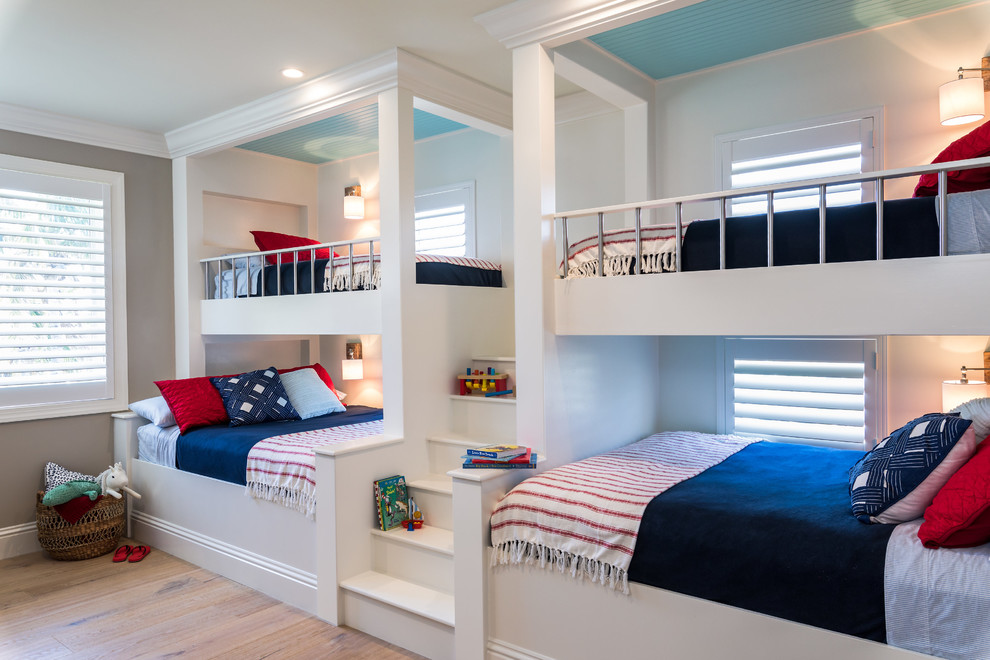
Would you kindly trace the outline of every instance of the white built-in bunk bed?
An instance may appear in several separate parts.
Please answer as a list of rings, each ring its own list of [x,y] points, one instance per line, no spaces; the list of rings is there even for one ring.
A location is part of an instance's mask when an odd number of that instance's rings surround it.
[[[414,104],[435,113],[454,106],[456,120],[481,127],[500,154],[499,140],[509,135],[508,97],[399,50],[366,63],[363,81],[349,68],[340,77],[357,89],[384,88],[378,96],[355,101],[346,95],[326,101],[343,109],[378,102],[380,141],[377,171],[381,235],[280,250],[249,251],[250,230],[279,231],[311,237],[317,234],[316,176],[292,164],[273,177],[275,159],[230,149],[176,160],[176,277],[177,377],[212,375],[209,349],[247,343],[257,355],[250,368],[268,367],[267,342],[298,342],[301,364],[321,361],[329,367],[345,355],[325,355],[352,336],[365,338],[365,363],[382,369],[370,376],[383,410],[382,433],[315,448],[317,498],[315,518],[276,503],[245,497],[245,487],[140,460],[137,429],[148,422],[132,412],[115,414],[115,457],[126,462],[131,481],[145,496],[130,503],[130,529],[135,538],[272,595],[335,624],[347,624],[430,657],[455,658],[451,481],[443,473],[457,464],[467,440],[456,433],[478,431],[476,443],[511,438],[514,429],[499,413],[512,413],[514,400],[485,405],[455,401],[454,377],[477,356],[512,356],[512,289],[502,283],[501,266],[490,261],[466,260],[443,263],[414,253],[412,126],[413,96],[406,89],[425,88]],[[397,474],[405,475],[422,503],[431,532],[376,534],[372,481]],[[508,256],[509,236],[500,229],[503,166],[486,169],[484,190],[494,241],[486,254]],[[287,101],[313,111],[310,89],[290,93]],[[405,89],[395,89],[399,66],[416,73]],[[281,224],[264,224],[263,218],[282,216]],[[456,271],[453,279],[443,280],[443,270]],[[222,120],[215,129],[227,140]],[[198,126],[188,138],[201,139]]]
[[[976,284],[990,276],[990,244],[985,241],[990,220],[987,189],[907,200],[909,206],[924,206],[926,233],[920,247],[894,247],[930,256],[891,253],[906,218],[881,193],[888,180],[935,172],[943,192],[950,173],[990,165],[990,157],[971,160],[759,188],[556,213],[558,252],[553,306],[557,335],[817,336],[900,334],[986,335],[990,316],[973,298]],[[627,573],[610,568],[626,512],[607,513],[611,500],[629,497],[617,475],[646,471],[643,465],[678,464],[684,447],[708,446],[707,437],[678,433],[655,440],[637,456],[594,458],[583,474],[572,464],[520,485],[520,493],[503,498],[521,475],[492,475],[486,484],[460,483],[484,512],[497,511],[476,547],[492,567],[478,587],[488,590],[487,613],[478,626],[487,633],[484,646],[493,657],[595,657],[758,658],[920,658],[912,651],[790,620],[786,596],[765,583],[739,581],[746,594],[734,607],[705,600],[713,585],[668,590],[634,581],[666,565],[633,553],[626,594]],[[990,546],[932,550],[921,547],[915,521],[896,527],[885,557],[905,566],[896,571],[872,612],[887,610],[873,634],[903,640],[911,648],[945,658],[987,657],[986,624],[990,603],[979,587],[990,577]],[[724,518],[711,527],[696,517],[709,501],[696,484],[709,473],[727,498],[745,498],[753,493],[731,491],[734,446],[722,457],[690,458],[678,495],[661,495],[650,507],[670,497],[646,528],[639,528],[640,543],[679,556],[687,576],[712,574],[713,582],[732,582],[734,574],[760,573],[770,566],[788,564],[787,551],[806,552],[803,541],[774,526],[775,512],[749,522],[750,529],[764,529],[783,553],[762,559],[739,552],[742,537],[726,535],[714,549],[682,550],[677,530],[700,528],[715,536],[729,526]],[[819,226],[843,222],[842,211],[815,209],[803,220],[815,228],[809,242],[814,255],[783,266],[779,223],[793,216],[771,211],[769,235],[766,216],[726,218],[727,201],[737,196],[776,194],[788,189],[818,187],[823,205],[827,186],[849,181],[866,182],[886,204],[867,203],[851,211],[861,226],[855,248],[861,249],[865,231],[867,255],[832,261],[842,248],[840,235],[819,233]],[[684,208],[699,202],[717,211],[699,226],[709,234],[702,247],[688,245]],[[856,460],[839,456],[843,526],[873,530],[893,525],[859,525],[850,512],[845,472]],[[824,567],[812,577],[811,592],[851,589],[847,577]],[[597,218],[598,232],[590,238],[568,242],[566,224],[579,215]],[[884,572],[885,536],[871,552],[874,587]],[[651,209],[668,209],[674,221],[661,229],[651,229],[645,219]],[[586,561],[570,554],[576,538],[592,538]],[[632,218],[620,229],[605,231],[610,214]],[[568,443],[548,427],[547,448]],[[931,307],[965,310],[963,314],[924,313]],[[738,227],[758,227],[747,244]],[[681,268],[691,258],[701,265],[695,273]],[[669,574],[659,582],[676,583],[691,579]],[[664,519],[673,512],[689,511],[684,520]],[[605,499],[586,499],[588,491],[604,491]],[[597,512],[587,524],[579,522],[589,508]],[[563,543],[541,546],[536,537]],[[653,273],[641,273],[638,264],[649,264]],[[550,499],[534,499],[542,487]],[[793,588],[807,595],[808,583]],[[799,448],[835,454],[833,449]]]

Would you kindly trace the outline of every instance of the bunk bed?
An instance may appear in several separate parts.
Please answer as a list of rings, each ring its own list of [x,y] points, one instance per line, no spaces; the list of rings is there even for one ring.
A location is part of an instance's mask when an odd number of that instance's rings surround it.
[[[980,586],[989,575],[990,546],[972,547],[990,537],[981,523],[957,524],[958,544],[951,534],[934,535],[930,530],[951,507],[934,495],[940,510],[928,506],[925,523],[915,519],[926,504],[912,502],[912,489],[899,500],[912,505],[882,521],[906,520],[901,524],[865,524],[854,515],[863,496],[852,479],[869,471],[861,452],[763,441],[753,438],[683,432],[658,434],[602,455],[552,469],[517,485],[496,505],[491,526],[496,579],[525,562],[554,573],[558,581],[586,580],[629,594],[628,581],[898,647],[949,658],[987,657],[990,647],[984,624],[990,605]],[[987,450],[974,455],[977,441],[969,420],[938,413],[921,417],[892,434],[888,444],[913,452],[921,436],[944,444],[943,460],[918,480],[917,492],[972,486],[974,475],[985,469]],[[902,485],[883,484],[878,490],[895,490]],[[871,454],[874,459],[887,450],[880,446]],[[885,513],[903,505],[886,503]]]
[[[559,260],[555,285],[555,311],[558,334],[655,334],[655,328],[664,326],[664,334],[808,334],[816,319],[823,326],[837,308],[845,310],[848,323],[842,334],[939,334],[941,322],[914,318],[906,312],[919,295],[943,295],[962,281],[984,279],[990,268],[990,190],[970,188],[951,193],[952,174],[987,170],[989,157],[828,178],[557,213]],[[937,195],[893,200],[885,198],[884,188],[891,179],[935,175]],[[860,183],[882,201],[846,207],[830,207],[825,203],[829,186]],[[819,190],[817,209],[772,212],[774,195],[807,187]],[[746,312],[759,306],[769,290],[794,311],[794,323]],[[769,199],[769,214],[732,217],[727,211],[733,199],[755,196]],[[568,242],[568,224],[579,217],[597,218],[597,232],[578,241]],[[953,331],[960,333],[982,334],[990,318],[980,310]],[[623,213],[633,214],[634,226],[606,232],[605,217]],[[716,217],[685,221],[686,210],[697,205],[717,206]],[[648,213],[673,213],[674,223],[647,226],[642,218]],[[643,306],[643,299],[664,300],[664,306]],[[690,310],[701,317],[668,313],[673,309]],[[807,291],[820,292],[813,300],[803,293]]]

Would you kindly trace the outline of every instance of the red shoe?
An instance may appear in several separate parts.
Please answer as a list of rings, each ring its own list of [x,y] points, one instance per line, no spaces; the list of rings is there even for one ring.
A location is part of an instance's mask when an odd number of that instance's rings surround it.
[[[135,563],[141,561],[145,557],[151,552],[151,548],[147,546],[143,545],[139,545],[134,547],[133,552],[130,556],[128,560],[131,563]]]
[[[133,547],[129,545],[123,545],[116,550],[114,556],[112,560],[115,564],[127,560],[128,556],[134,551]]]

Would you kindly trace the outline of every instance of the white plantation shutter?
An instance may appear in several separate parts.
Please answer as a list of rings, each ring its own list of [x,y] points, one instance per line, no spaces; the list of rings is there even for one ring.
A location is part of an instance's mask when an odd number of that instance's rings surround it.
[[[474,183],[466,183],[450,187],[418,193],[415,197],[415,232],[416,252],[420,253],[450,256],[475,256],[474,225]]]
[[[763,437],[771,440],[859,448],[871,447],[877,434],[878,404],[875,356],[877,348],[875,339],[801,340],[725,339],[726,390],[726,422],[729,432]]]
[[[0,420],[79,414],[122,407],[123,400],[119,395],[125,381],[120,368],[124,360],[114,354],[115,326],[113,314],[123,312],[123,301],[114,309],[110,216],[115,196],[112,181],[122,186],[121,176],[110,172],[101,180],[55,176],[37,171],[0,169]],[[98,171],[7,157],[0,162],[46,171],[58,171],[90,177]]]
[[[721,188],[734,189],[783,183],[807,179],[859,173],[876,169],[874,144],[876,119],[872,116],[857,115],[820,120],[816,123],[723,136],[718,139],[721,163]],[[826,198],[828,206],[838,206],[872,200],[872,190],[857,182],[827,187]],[[774,194],[776,212],[805,208],[818,208],[818,188],[807,188]],[[766,214],[766,195],[736,198],[730,201],[730,215]]]

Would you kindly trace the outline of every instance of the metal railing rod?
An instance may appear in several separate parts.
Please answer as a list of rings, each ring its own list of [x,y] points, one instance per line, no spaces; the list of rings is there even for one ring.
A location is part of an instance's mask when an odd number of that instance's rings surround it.
[[[568,219],[566,216],[562,218],[562,234],[564,265],[563,273],[561,275],[561,279],[566,279],[569,273],[569,247],[567,226],[568,224]]]
[[[681,272],[681,259],[682,241],[683,211],[681,203],[675,203],[675,220],[674,224],[675,234],[675,272]]]
[[[938,172],[938,212],[939,234],[939,256],[945,256],[947,248],[947,198],[948,170],[942,170]]]
[[[770,190],[767,194],[767,243],[768,267],[774,266],[774,192]]]
[[[726,198],[722,197],[719,201],[719,270],[725,270],[726,266],[726,226],[727,222],[726,203]]]
[[[369,272],[368,289],[373,289],[374,277],[374,241],[369,239]]]
[[[598,216],[598,277],[604,277],[604,213],[599,211]]]
[[[876,180],[876,196],[876,244],[877,248],[876,255],[876,260],[882,260],[884,252],[884,203],[884,180],[878,177]]]
[[[347,291],[354,291],[354,250],[355,246],[350,244],[349,249],[349,273]],[[331,279],[331,290],[333,285]]]
[[[827,212],[826,195],[826,185],[822,184],[818,186],[819,190],[819,263],[826,263],[826,216]]]
[[[641,216],[642,212],[642,208],[635,208],[635,274],[642,274],[642,237],[641,232],[642,228],[641,224],[642,220]]]

